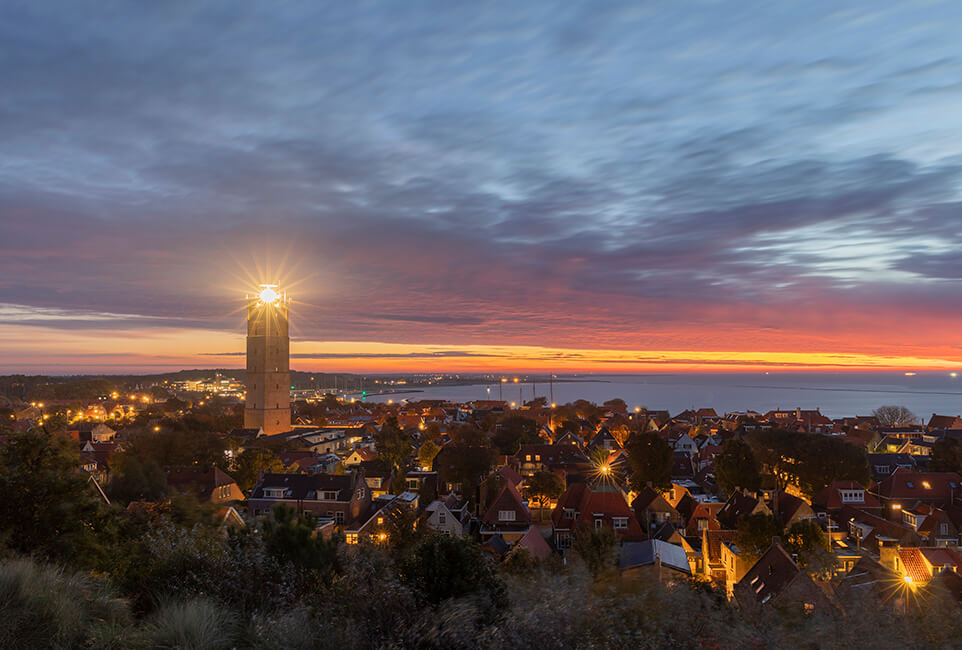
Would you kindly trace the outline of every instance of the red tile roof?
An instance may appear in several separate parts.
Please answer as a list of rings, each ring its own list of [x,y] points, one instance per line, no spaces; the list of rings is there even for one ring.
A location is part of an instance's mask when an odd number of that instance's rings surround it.
[[[962,493],[962,476],[953,472],[918,472],[899,468],[891,476],[877,483],[872,491],[880,497],[891,499],[928,500],[948,500],[950,496]]]
[[[704,532],[708,543],[707,554],[708,562],[719,562],[721,557],[720,552],[721,544],[736,541],[738,534],[736,530],[709,530]]]
[[[509,482],[505,482],[504,486],[496,499],[489,506],[482,519],[487,524],[494,526],[508,524],[514,525],[530,523],[531,519],[529,510],[524,506],[522,497],[515,486]],[[515,518],[511,521],[499,521],[499,511],[515,511]]]
[[[537,527],[532,526],[516,544],[519,547],[527,549],[530,554],[537,559],[542,560],[550,556],[552,552],[551,548],[545,540]]]
[[[817,494],[813,500],[813,505],[819,506],[829,510],[835,510],[839,509],[844,505],[850,505],[862,508],[879,509],[881,505],[877,497],[872,494],[856,481],[846,480],[841,481],[835,481],[826,487]],[[864,499],[860,502],[850,502],[843,504],[840,490],[862,490],[864,494]]]
[[[962,556],[959,552],[949,548],[939,547],[904,547],[898,550],[900,558],[905,568],[905,574],[911,577],[914,582],[925,584],[936,574],[946,567],[954,568],[955,572],[962,569]]]
[[[552,523],[556,529],[571,529],[580,522],[593,522],[596,515],[600,515],[605,523],[613,526],[613,517],[626,517],[628,528],[615,530],[624,539],[633,539],[640,540],[644,538],[644,534],[624,496],[619,490],[605,489],[592,490],[586,483],[575,483],[559,498],[557,506],[552,513]],[[566,508],[574,509],[578,518],[574,520],[565,519],[564,514]]]

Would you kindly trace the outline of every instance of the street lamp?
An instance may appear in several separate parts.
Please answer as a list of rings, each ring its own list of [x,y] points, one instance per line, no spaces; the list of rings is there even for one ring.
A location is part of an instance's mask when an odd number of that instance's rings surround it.
[[[913,578],[909,575],[905,575],[904,580],[905,588],[903,592],[903,616],[907,616],[907,602],[909,593],[914,589]]]

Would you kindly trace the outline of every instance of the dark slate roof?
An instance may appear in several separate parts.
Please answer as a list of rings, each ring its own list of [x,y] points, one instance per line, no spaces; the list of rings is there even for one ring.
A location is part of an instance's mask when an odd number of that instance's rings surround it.
[[[626,542],[622,544],[619,568],[626,569],[657,564],[656,560],[660,559],[661,565],[690,575],[691,571],[685,550],[681,547],[658,539],[653,539],[640,542]]]
[[[165,470],[166,479],[169,486],[179,492],[187,492],[199,495],[208,496],[217,487],[234,484],[234,479],[216,467],[207,468],[191,467],[172,467]]]
[[[751,569],[744,575],[738,586],[747,586],[749,591],[759,603],[766,603],[781,592],[800,572],[799,567],[778,542],[772,544]]]
[[[252,499],[264,498],[264,488],[286,488],[288,492],[284,498],[298,500],[314,500],[318,491],[337,491],[339,501],[350,501],[353,487],[353,477],[349,475],[319,474],[276,474],[270,473],[263,476],[254,489],[251,495]]]
[[[502,556],[510,549],[510,545],[502,538],[500,534],[495,534],[488,539],[484,544],[497,553]]]
[[[716,517],[720,523],[729,528],[734,529],[739,521],[750,514],[757,506],[759,501],[756,497],[739,492],[734,492],[718,513]]]
[[[588,460],[575,446],[569,445],[531,444],[523,444],[516,456],[521,462],[525,462],[526,455],[531,454],[532,458],[536,455],[540,456],[540,462],[548,465],[579,464],[587,464]]]
[[[257,428],[238,428],[230,431],[228,436],[234,438],[249,439],[253,439],[257,437],[260,430]]]

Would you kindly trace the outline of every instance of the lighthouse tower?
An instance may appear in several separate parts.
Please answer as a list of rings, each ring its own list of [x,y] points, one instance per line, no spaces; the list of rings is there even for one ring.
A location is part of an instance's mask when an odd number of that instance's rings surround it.
[[[265,435],[272,435],[288,431],[291,427],[289,354],[289,300],[286,294],[279,292],[276,285],[260,285],[261,291],[253,297],[248,296],[247,321],[248,328],[247,346],[246,399],[244,421],[245,428],[263,428]]]

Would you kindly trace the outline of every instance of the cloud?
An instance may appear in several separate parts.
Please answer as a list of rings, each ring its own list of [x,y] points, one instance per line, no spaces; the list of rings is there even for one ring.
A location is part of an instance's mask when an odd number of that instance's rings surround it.
[[[941,319],[962,316],[955,251],[962,242],[957,223],[962,162],[949,134],[958,131],[958,112],[939,107],[962,101],[951,19],[934,24],[926,11],[906,6],[851,17],[810,6],[793,10],[753,7],[750,21],[720,6],[693,13],[665,4],[553,5],[343,5],[320,8],[254,3],[174,3],[145,7],[80,2],[56,9],[25,4],[0,7],[0,55],[5,77],[0,113],[4,158],[0,171],[0,301],[38,312],[18,324],[58,329],[109,328],[133,318],[144,328],[181,327],[238,332],[243,322],[243,296],[268,264],[293,285],[295,334],[302,339],[601,346],[752,344],[754,336],[784,347],[861,345],[881,349],[901,344],[899,333],[873,327],[875,316],[894,304],[912,305],[913,329],[944,345]],[[888,34],[891,47],[879,49],[879,29]],[[923,110],[929,128],[905,113]]]
[[[361,359],[365,360],[378,359],[442,359],[447,358],[452,359],[493,358],[505,358],[506,355],[465,351],[452,350],[448,351],[397,353],[359,353],[355,352],[345,353],[290,353],[291,359],[315,360],[332,360],[347,359],[356,360]],[[203,353],[203,356],[245,356],[246,352],[224,352],[222,353]]]

